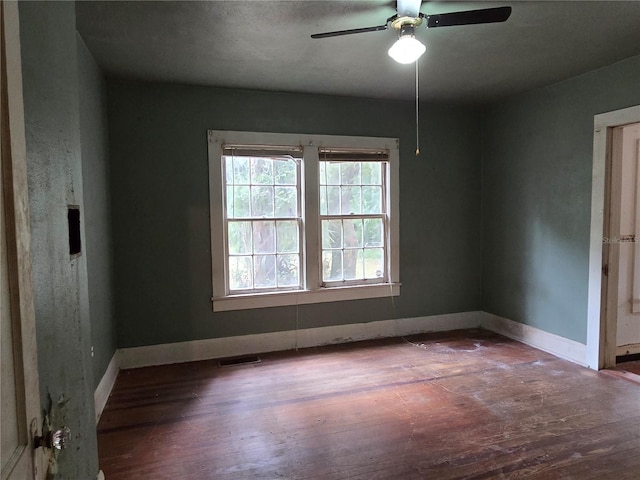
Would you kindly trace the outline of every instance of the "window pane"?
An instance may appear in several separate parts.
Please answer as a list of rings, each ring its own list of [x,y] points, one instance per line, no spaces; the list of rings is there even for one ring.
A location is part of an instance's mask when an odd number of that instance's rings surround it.
[[[364,278],[363,267],[362,249],[348,249],[344,250],[343,261],[344,280],[349,280],[360,279]]]
[[[259,217],[273,217],[274,213],[274,192],[272,186],[257,186],[251,187],[252,207],[252,216]]]
[[[224,158],[225,162],[225,172],[226,184],[229,185],[234,183],[233,180],[233,157],[229,156],[225,156]]]
[[[330,162],[326,162],[326,181],[328,185],[340,185],[340,163]]]
[[[345,247],[363,247],[363,227],[362,229],[363,222],[361,219],[351,220],[346,218],[343,222],[344,234],[344,243]],[[345,265],[346,263],[346,257],[345,259]]]
[[[341,198],[341,214],[361,214],[361,187],[342,187]]]
[[[320,186],[320,214],[323,215],[327,215],[327,188],[324,186]]]
[[[375,214],[382,213],[382,188],[375,186],[366,186],[362,188],[362,203],[363,213],[368,214]]]
[[[299,253],[299,242],[298,221],[279,221],[277,224],[277,253]]]
[[[228,222],[228,248],[231,255],[252,253],[252,233],[251,222]]]
[[[256,255],[254,258],[254,284],[255,288],[269,288],[276,287],[276,268],[275,270],[276,262],[276,255]]]
[[[364,247],[380,247],[384,246],[383,239],[383,223],[382,219],[364,219]]]
[[[319,184],[321,185],[325,185],[327,184],[326,175],[326,162],[320,161],[319,164]]]
[[[230,289],[233,290],[248,289],[253,288],[252,281],[253,275],[251,257],[247,256],[239,257],[233,256],[229,258],[229,275]]]
[[[233,194],[234,198],[233,205],[233,211],[232,215],[229,215],[229,218],[243,218],[251,216],[250,207],[250,187],[246,186],[237,186],[233,188]]]
[[[329,248],[343,248],[342,233],[342,224],[341,220],[322,220],[322,248],[328,249]]]
[[[234,187],[232,186],[227,186],[226,191],[226,200],[227,218],[233,218],[234,214],[233,215],[234,207]]]
[[[279,287],[286,287],[299,286],[300,282],[299,277],[299,255],[277,255],[277,282]]]
[[[381,185],[381,173],[382,163],[378,162],[362,162],[362,185]]]
[[[275,215],[278,217],[296,217],[298,212],[297,190],[297,187],[275,187]]]
[[[323,281],[338,281],[342,280],[342,250],[333,250],[331,251],[323,251],[322,255],[322,259]]]
[[[357,185],[361,184],[360,162],[345,162],[341,164],[341,184],[346,185]]]
[[[242,184],[247,185],[251,182],[249,182],[250,165],[249,158],[245,157],[231,157],[233,160],[233,181],[235,185]]]
[[[297,174],[296,163],[293,159],[289,160],[279,159],[273,161],[275,172],[275,184],[282,185],[297,185]]]
[[[341,195],[341,188],[337,186],[326,187],[327,193],[327,206],[329,215],[340,215]]]
[[[365,265],[365,278],[369,279],[380,278],[384,277],[384,250],[382,248],[376,249],[364,249]]]
[[[273,185],[274,181],[273,174],[273,162],[271,159],[261,158],[252,158],[251,167],[251,184],[264,184]]]
[[[253,231],[254,253],[275,253],[275,221],[253,221]]]

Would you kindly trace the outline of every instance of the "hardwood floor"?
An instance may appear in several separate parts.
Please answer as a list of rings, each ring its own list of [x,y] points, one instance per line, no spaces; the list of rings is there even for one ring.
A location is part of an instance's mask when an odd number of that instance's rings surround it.
[[[633,373],[633,374],[640,375],[640,360],[634,360],[636,361],[631,361],[620,363],[616,366],[618,369]]]
[[[584,368],[484,330],[469,330],[363,342],[263,355],[261,363],[221,368],[216,360],[121,371],[98,427],[100,464],[108,480],[134,479],[404,479],[481,479],[485,478],[588,479],[640,479],[640,385]]]

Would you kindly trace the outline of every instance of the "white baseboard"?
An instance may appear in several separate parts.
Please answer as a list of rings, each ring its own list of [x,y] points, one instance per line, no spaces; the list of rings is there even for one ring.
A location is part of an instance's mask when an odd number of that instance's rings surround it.
[[[435,331],[443,331],[479,327],[482,319],[481,312],[473,311],[441,315],[323,327],[290,331],[201,340],[121,349],[119,353],[119,368],[131,368],[184,362],[287,350],[379,338],[399,336]]]
[[[583,366],[587,366],[586,357],[586,345],[574,341],[533,327],[485,312],[482,312],[481,326],[484,328],[521,342]]]
[[[96,424],[97,424],[108,399],[115,382],[120,369],[119,362],[119,351],[116,350],[105,372],[94,393],[94,400],[96,420]]]
[[[105,480],[105,476],[102,470],[99,470],[96,480]]]

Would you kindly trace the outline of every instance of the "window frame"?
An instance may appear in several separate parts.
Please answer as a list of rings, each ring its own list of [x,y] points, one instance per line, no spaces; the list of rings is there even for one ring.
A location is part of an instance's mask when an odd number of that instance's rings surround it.
[[[397,296],[400,292],[399,237],[399,140],[394,138],[255,132],[208,130],[208,146],[212,280],[212,303],[214,312],[247,309]],[[301,289],[240,294],[230,294],[226,280],[228,264],[226,247],[225,214],[226,202],[223,185],[224,176],[223,147],[227,144],[261,146],[302,146],[303,152],[300,173],[302,228]],[[387,282],[323,286],[321,269],[322,253],[320,222],[319,148],[368,149],[386,149],[389,153],[386,181],[386,211],[389,228],[386,234],[387,252],[386,266],[388,273]]]

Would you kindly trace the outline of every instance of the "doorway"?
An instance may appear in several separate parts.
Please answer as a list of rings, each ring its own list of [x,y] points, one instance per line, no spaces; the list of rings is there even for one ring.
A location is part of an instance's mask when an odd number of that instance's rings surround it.
[[[605,324],[616,331],[610,332],[610,336],[615,338],[616,367],[640,375],[640,245],[638,241],[640,234],[640,123],[634,123],[613,128],[611,139],[611,155],[609,208],[605,208],[605,237],[605,241],[608,245],[608,258],[604,256],[604,261],[608,268],[608,274],[603,278],[606,283],[606,301]]]
[[[623,138],[631,145],[634,141],[629,139],[634,130],[633,124],[640,122],[640,105],[594,116],[594,138],[589,279],[588,319],[586,360],[589,367],[596,369],[615,367],[619,341],[621,346],[634,344],[634,337],[629,334],[630,329],[638,328],[638,343],[640,347],[640,322],[636,328],[635,316],[640,317],[640,313],[635,314],[633,300],[634,288],[640,288],[640,278],[634,283],[634,265],[628,262],[640,261],[640,252],[636,253],[637,248],[635,226],[640,224],[636,219],[638,211],[635,193],[638,181],[637,148],[634,156],[636,165],[631,161],[626,162],[630,166],[623,171],[622,153],[630,148],[623,149]],[[632,314],[631,321],[617,313],[628,310]],[[640,277],[640,267],[636,267],[635,272]],[[623,323],[618,324],[619,315]]]

